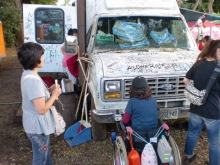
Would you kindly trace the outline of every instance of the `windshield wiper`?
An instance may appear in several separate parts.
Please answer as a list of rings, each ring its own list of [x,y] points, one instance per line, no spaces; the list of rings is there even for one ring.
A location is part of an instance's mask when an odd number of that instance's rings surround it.
[[[115,51],[113,52],[118,51],[122,51],[117,49],[113,50],[112,49],[110,50],[97,50],[97,53],[102,53],[111,52]]]
[[[130,52],[144,52],[142,51],[147,52],[149,52],[149,49],[143,48],[145,49],[138,49],[134,48],[132,49],[122,49],[118,50],[120,49],[111,50],[113,49],[109,50],[102,50],[104,51],[98,50],[97,53],[115,52],[115,53]]]

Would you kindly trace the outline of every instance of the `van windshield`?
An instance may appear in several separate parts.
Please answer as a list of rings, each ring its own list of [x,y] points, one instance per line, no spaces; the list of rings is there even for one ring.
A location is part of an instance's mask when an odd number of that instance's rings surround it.
[[[190,44],[185,24],[183,22],[180,17],[140,17],[111,17],[99,18],[97,25],[96,39],[95,43],[95,50],[113,50],[136,49],[141,49],[148,48],[146,49],[155,48],[181,48],[186,49],[190,48]]]

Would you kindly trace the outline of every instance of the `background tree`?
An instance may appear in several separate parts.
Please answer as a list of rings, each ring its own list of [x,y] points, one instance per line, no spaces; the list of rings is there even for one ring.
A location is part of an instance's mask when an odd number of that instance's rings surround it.
[[[208,9],[209,13],[213,13],[213,6],[214,0],[209,0]]]
[[[194,5],[193,10],[197,10],[195,9],[199,6],[197,5],[200,5],[204,13],[205,12],[206,14],[206,10],[205,7],[202,2],[202,0],[196,0],[195,4]],[[213,1],[214,1],[215,0],[213,0]]]
[[[55,5],[58,0],[22,0],[22,3],[29,4],[44,4]]]
[[[0,0],[0,20],[1,20],[3,25],[3,29],[6,45],[10,47],[15,45],[16,43],[16,34],[20,27],[21,21],[21,10],[15,7],[14,3],[13,5],[13,0]]]
[[[220,0],[182,0],[182,2],[180,6],[180,7],[189,9],[198,11],[203,12],[207,12],[211,14],[214,13],[219,13],[220,7]]]
[[[184,0],[177,0],[178,6],[182,6],[181,5],[183,1]]]
[[[53,5],[56,4],[57,0],[13,0],[0,0],[0,21],[1,21],[3,25],[3,29],[5,42],[7,47],[13,47],[19,45],[23,42],[23,33],[22,14],[22,5],[23,3],[30,4],[49,4]]]

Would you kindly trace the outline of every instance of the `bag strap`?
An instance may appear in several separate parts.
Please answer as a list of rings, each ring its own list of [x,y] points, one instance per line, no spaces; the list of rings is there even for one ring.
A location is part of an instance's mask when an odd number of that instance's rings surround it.
[[[27,75],[24,75],[23,80],[22,78],[22,82],[26,79],[30,78],[34,78],[40,80],[48,90],[48,87],[41,78],[34,75],[29,75],[31,74]]]
[[[220,62],[218,62],[218,63],[214,69],[212,74],[210,78],[206,87],[206,92],[203,98],[202,103],[204,103],[205,102],[212,87],[214,83],[220,72]]]
[[[143,137],[133,130],[132,135],[133,135],[139,139],[140,140],[146,143],[146,144],[150,142],[147,142]]]
[[[28,74],[30,75],[24,75],[23,80],[22,78],[22,82],[26,79],[30,78],[34,78],[40,80],[42,80],[38,77],[33,75]]]

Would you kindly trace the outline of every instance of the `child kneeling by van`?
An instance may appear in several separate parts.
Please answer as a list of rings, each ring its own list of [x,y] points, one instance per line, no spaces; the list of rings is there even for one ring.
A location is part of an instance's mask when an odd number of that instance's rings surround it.
[[[152,96],[152,92],[145,78],[143,77],[137,76],[139,77],[134,78],[132,82],[132,85],[129,92],[130,98],[127,105],[125,110],[125,114],[123,116],[122,121],[125,125],[129,124],[132,128],[134,130],[144,138],[148,141],[149,139],[155,135],[158,129],[158,112],[159,108],[156,99]],[[134,148],[140,153],[141,153],[145,145],[145,143],[140,141],[134,137],[133,138]],[[164,129],[168,130],[169,128],[166,124],[159,120],[161,125]]]
[[[122,121],[125,125],[131,122],[131,125],[132,129],[142,131],[146,131],[156,129],[158,128],[158,112],[159,108],[156,99],[152,96],[152,92],[145,78],[143,77],[137,76],[139,77],[134,78],[132,82],[132,85],[129,92],[130,98],[127,105]],[[165,123],[161,125],[165,129],[169,129],[169,128]]]

